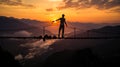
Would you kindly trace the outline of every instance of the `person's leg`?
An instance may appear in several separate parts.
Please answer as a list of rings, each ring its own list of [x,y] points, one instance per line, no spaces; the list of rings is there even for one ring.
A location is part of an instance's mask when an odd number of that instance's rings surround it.
[[[60,38],[60,36],[61,26],[59,27],[58,38]]]
[[[64,25],[62,28],[62,38],[64,38]]]

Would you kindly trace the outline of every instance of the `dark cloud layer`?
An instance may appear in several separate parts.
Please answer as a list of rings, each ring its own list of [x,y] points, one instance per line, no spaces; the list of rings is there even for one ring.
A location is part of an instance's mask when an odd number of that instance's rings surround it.
[[[45,10],[47,11],[55,11],[51,8],[47,9]]]
[[[76,0],[78,1],[72,0],[63,0],[63,1],[65,4],[65,6],[60,7],[62,6],[56,8],[60,9],[73,8],[80,9],[85,8],[96,7],[96,9],[104,10],[105,9],[110,9],[115,7],[119,7],[119,8],[115,9],[118,11],[120,11],[117,9],[120,9],[120,1],[120,0]]]
[[[23,0],[0,0],[0,4],[13,6],[19,6],[30,7],[34,7],[34,6],[30,4],[26,4],[21,1]]]

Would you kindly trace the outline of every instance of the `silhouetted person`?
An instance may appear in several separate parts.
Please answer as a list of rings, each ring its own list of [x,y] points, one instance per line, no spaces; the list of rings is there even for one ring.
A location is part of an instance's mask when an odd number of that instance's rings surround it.
[[[58,38],[60,38],[60,33],[62,29],[62,38],[64,38],[64,25],[65,23],[67,27],[67,25],[66,21],[64,17],[66,15],[62,14],[62,17],[56,20],[56,21],[60,20],[59,32],[58,33]]]

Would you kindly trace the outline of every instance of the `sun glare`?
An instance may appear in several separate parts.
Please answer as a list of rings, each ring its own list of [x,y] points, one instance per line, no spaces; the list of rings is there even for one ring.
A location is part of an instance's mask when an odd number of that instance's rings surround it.
[[[54,17],[53,21],[55,22],[52,23],[57,23],[56,19]]]
[[[58,25],[58,21],[55,21],[58,19],[54,17],[52,20],[53,21],[52,25],[54,26]]]
[[[54,23],[57,23],[55,20]]]

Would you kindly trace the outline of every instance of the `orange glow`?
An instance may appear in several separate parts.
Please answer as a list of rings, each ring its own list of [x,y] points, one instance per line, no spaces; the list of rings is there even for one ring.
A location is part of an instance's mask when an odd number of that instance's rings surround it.
[[[49,21],[51,22],[61,17],[61,13],[62,15],[64,12],[65,16],[65,17],[67,21],[76,22],[76,21],[79,22],[91,22],[95,23],[108,22],[118,22],[120,21],[119,16],[120,18],[120,14],[116,12],[110,12],[112,13],[108,12],[111,10],[99,10],[94,7],[89,8],[85,9],[80,9],[76,10],[78,9],[69,8],[61,10],[59,10],[55,7],[62,6],[64,5],[62,1],[63,0],[23,0],[23,3],[26,4],[31,4],[37,7],[31,7],[33,8],[29,7],[19,6],[3,5],[0,4],[0,16],[12,16],[18,18],[27,18],[43,21]],[[55,24],[57,24],[56,20],[54,23]],[[47,9],[49,10],[46,10]]]
[[[53,26],[57,26],[58,25],[58,21],[54,21],[53,24]]]
[[[56,21],[54,21],[54,24],[58,22]]]

